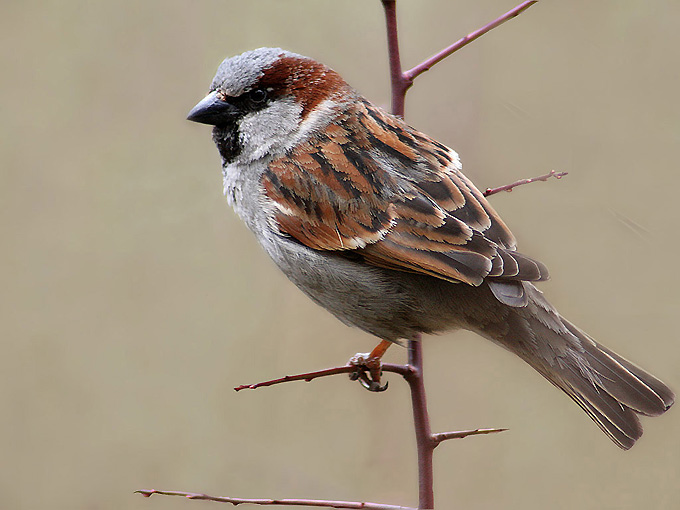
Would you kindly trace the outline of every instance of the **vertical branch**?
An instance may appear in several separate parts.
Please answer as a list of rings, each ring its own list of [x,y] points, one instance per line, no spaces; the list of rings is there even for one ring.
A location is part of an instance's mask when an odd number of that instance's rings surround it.
[[[431,430],[424,383],[421,335],[419,334],[409,341],[408,365],[382,364],[383,371],[398,373],[408,382],[411,395],[418,460],[419,486],[419,501],[418,510],[434,510],[434,497],[433,454],[437,444],[450,439],[500,432],[507,429],[480,429],[432,434]],[[538,1],[527,0],[494,21],[467,36],[406,72],[402,70],[399,48],[396,12],[396,0],[381,0],[385,13],[388,45],[392,102],[392,114],[404,117],[405,97],[415,78],[442,60],[487,32],[519,14]],[[250,499],[227,497],[218,497],[202,494],[174,491],[140,490],[141,494],[146,497],[156,494],[185,497],[190,499],[205,500],[232,504],[275,505],[376,510],[415,510],[407,507],[363,502],[299,499]],[[254,384],[238,386],[234,390],[252,389],[300,380],[309,381],[320,377],[357,372],[357,366],[351,363],[344,366],[279,378]],[[546,180],[550,177],[560,178],[565,174],[552,171],[549,175],[528,179],[495,189],[487,189],[485,196],[504,190],[508,191],[517,186],[538,180]]]
[[[431,431],[424,384],[421,335],[409,341],[409,372],[404,376],[410,387],[418,456],[419,488],[419,510],[434,509],[433,472],[433,453],[440,440],[466,436],[465,432],[444,433],[434,436]],[[527,0],[483,27],[473,32],[406,72],[402,70],[399,47],[396,8],[396,0],[381,0],[385,13],[390,73],[391,95],[391,108],[394,115],[404,118],[406,93],[413,84],[415,78],[463,47],[495,28],[520,14],[538,1]],[[498,432],[504,429],[472,430],[472,434]],[[510,190],[522,182],[502,188]],[[498,190],[487,190],[487,194],[492,194]],[[547,180],[546,176],[532,180]]]
[[[419,509],[434,509],[433,472],[433,453],[436,446],[432,436],[423,377],[423,361],[421,335],[409,341],[409,363],[411,370],[406,378],[410,388],[417,446],[419,481]]]
[[[387,37],[390,72],[391,96],[391,108],[393,114],[400,117],[404,117],[405,99],[406,92],[413,82],[409,79],[406,79],[402,70],[399,48],[398,37],[398,31],[396,13],[396,0],[381,0],[384,8],[385,13]]]

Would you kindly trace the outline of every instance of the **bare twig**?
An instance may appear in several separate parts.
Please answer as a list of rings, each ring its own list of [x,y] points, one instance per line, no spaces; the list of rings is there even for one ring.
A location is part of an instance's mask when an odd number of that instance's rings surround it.
[[[171,496],[178,496],[196,500],[202,500],[225,503],[229,503],[235,506],[240,504],[265,505],[277,505],[300,506],[323,508],[350,509],[377,510],[418,510],[411,507],[407,507],[365,502],[338,501],[322,500],[294,499],[249,499],[211,496],[205,494],[174,491],[166,491],[151,489],[135,491],[145,497],[149,497],[155,494]]]
[[[287,375],[281,378],[260,382],[248,385],[241,385],[234,388],[237,392],[245,389],[249,389],[253,390],[262,387],[266,387],[283,383],[302,380],[306,382],[309,382],[317,378],[345,373],[350,373],[356,370],[356,367],[349,365],[337,367],[311,372],[293,375],[291,376]]]
[[[381,365],[382,371],[400,374],[407,382],[410,388],[418,456],[419,488],[419,509],[434,509],[433,473],[433,451],[441,442],[450,439],[500,432],[508,429],[480,429],[432,434],[430,423],[423,377],[423,360],[421,339],[418,335],[409,342],[408,361],[407,365],[385,363]],[[325,508],[380,510],[417,510],[409,507],[362,502],[300,499],[250,499],[210,496],[205,494],[174,491],[162,491],[150,489],[136,491],[144,496],[149,497],[154,494],[185,497],[189,499],[205,500],[234,504],[309,506]],[[237,392],[243,389],[255,389],[295,381],[311,381],[318,378],[354,372],[359,368],[355,365],[349,364],[317,371],[285,376],[280,378],[234,388]]]
[[[396,13],[396,0],[381,0],[384,8],[386,23],[390,72],[392,113],[403,118],[405,109],[405,95],[417,77],[430,69],[435,65],[488,32],[520,14],[539,1],[531,0],[525,1],[488,24],[473,32],[407,71],[403,72],[400,56],[398,38],[398,31]],[[489,188],[484,192],[484,196],[489,196],[502,191],[511,191],[515,187],[537,181],[546,181],[549,177],[561,178],[568,173],[551,171],[549,174],[531,179],[525,179],[497,188]]]
[[[568,172],[556,172],[555,170],[551,170],[548,174],[533,178],[519,180],[513,183],[495,188],[489,188],[482,194],[486,197],[490,196],[497,193],[504,191],[510,192],[516,187],[523,185],[528,184],[539,181],[546,181],[550,178],[553,177],[557,179],[560,179],[568,174]]]
[[[438,63],[455,52],[477,39],[488,32],[522,13],[534,4],[539,0],[530,0],[522,3],[488,24],[462,38],[453,44],[404,73],[404,77],[408,80],[412,80]]]
[[[418,454],[419,486],[419,510],[434,509],[433,472],[433,451],[441,442],[450,439],[500,432],[507,429],[482,429],[432,434],[430,423],[423,377],[423,362],[422,347],[419,335],[409,342],[408,365],[382,364],[382,371],[400,374],[408,383],[410,389]],[[392,112],[403,117],[406,91],[413,85],[414,79],[442,60],[499,25],[516,16],[538,1],[526,1],[487,25],[468,35],[410,70],[403,72],[399,53],[398,34],[396,15],[396,0],[381,0],[384,7],[386,20],[392,92]],[[274,505],[301,506],[323,508],[378,510],[417,510],[409,507],[363,502],[299,499],[247,499],[227,497],[217,497],[204,494],[175,491],[162,491],[150,489],[136,491],[146,497],[156,494],[233,504]],[[236,391],[270,386],[293,381],[311,381],[318,378],[357,371],[357,365],[347,365],[270,380],[254,384],[235,387]],[[525,179],[499,188],[489,189],[483,195],[488,196],[501,191],[511,191],[514,187],[539,180],[545,181],[550,177],[560,178],[567,173],[552,173],[532,179]]]
[[[415,78],[452,54],[488,32],[520,14],[537,2],[538,0],[525,1],[493,21],[468,35],[407,71],[403,72],[399,53],[398,34],[396,15],[396,0],[381,0],[384,8],[386,20],[392,96],[392,114],[404,117],[405,97],[406,93],[413,84]]]
[[[419,509],[429,509],[434,508],[433,470],[433,451],[442,442],[450,439],[501,432],[508,429],[480,429],[432,434],[431,430],[424,383],[422,347],[420,334],[409,342],[408,365],[382,364],[381,368],[383,372],[390,372],[399,374],[408,382],[411,393],[413,414],[418,456],[419,488]],[[254,389],[294,381],[311,381],[318,378],[346,373],[352,373],[357,370],[357,366],[349,364],[343,366],[289,376],[249,385],[243,385],[235,388],[236,392],[245,389]],[[339,508],[370,508],[349,506]]]
[[[435,444],[435,447],[439,445],[441,442],[452,439],[464,438],[469,436],[478,435],[483,435],[502,432],[509,430],[505,428],[491,428],[489,429],[477,429],[462,431],[455,431],[451,432],[437,433],[432,435],[432,440]]]
[[[404,377],[410,385],[418,454],[419,482],[419,509],[434,509],[433,474],[433,452],[437,445],[447,439],[485,433],[477,431],[454,432],[432,435],[427,407],[422,368],[422,349],[419,338],[409,341],[409,362],[412,372]],[[403,72],[400,58],[396,12],[396,0],[381,0],[384,8],[386,23],[390,71],[392,113],[400,117],[404,116],[406,94],[416,78],[439,62],[486,33],[518,15],[537,2],[537,0],[525,1],[490,23],[470,34],[408,71]],[[502,189],[511,190],[518,183]],[[487,190],[486,195],[492,194],[493,190]],[[495,431],[500,429],[489,429]]]
[[[357,366],[349,364],[342,366],[329,368],[317,371],[293,375],[287,375],[281,378],[265,381],[247,385],[241,385],[234,388],[236,392],[246,389],[254,389],[271,386],[283,383],[297,381],[302,381],[309,382],[317,378],[331,376],[346,373],[352,373],[357,371]],[[384,372],[389,372],[396,373],[405,377],[413,369],[407,365],[401,365],[384,363],[380,366]]]

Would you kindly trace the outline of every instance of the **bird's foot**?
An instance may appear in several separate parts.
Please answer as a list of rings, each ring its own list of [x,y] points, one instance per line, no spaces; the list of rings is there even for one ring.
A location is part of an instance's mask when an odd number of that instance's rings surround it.
[[[351,357],[348,363],[357,369],[349,375],[351,380],[359,380],[363,387],[372,392],[380,392],[385,391],[388,387],[388,382],[381,386],[382,364],[381,359],[391,342],[383,340],[374,350],[369,353],[358,353]]]

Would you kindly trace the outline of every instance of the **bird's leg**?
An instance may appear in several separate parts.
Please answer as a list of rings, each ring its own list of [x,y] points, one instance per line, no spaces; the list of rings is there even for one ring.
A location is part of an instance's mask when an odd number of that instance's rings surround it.
[[[385,391],[388,386],[387,382],[384,386],[380,385],[382,370],[382,366],[381,359],[391,344],[393,343],[383,339],[370,353],[357,353],[349,360],[349,364],[356,367],[356,371],[350,374],[351,380],[359,380],[364,387],[370,391],[377,392]]]

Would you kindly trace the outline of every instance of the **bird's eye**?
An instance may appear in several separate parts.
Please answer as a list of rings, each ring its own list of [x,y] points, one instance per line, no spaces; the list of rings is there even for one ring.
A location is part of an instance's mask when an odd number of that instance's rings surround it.
[[[254,103],[260,104],[261,103],[265,101],[267,97],[267,93],[265,90],[257,88],[252,90],[248,93],[249,99]]]

